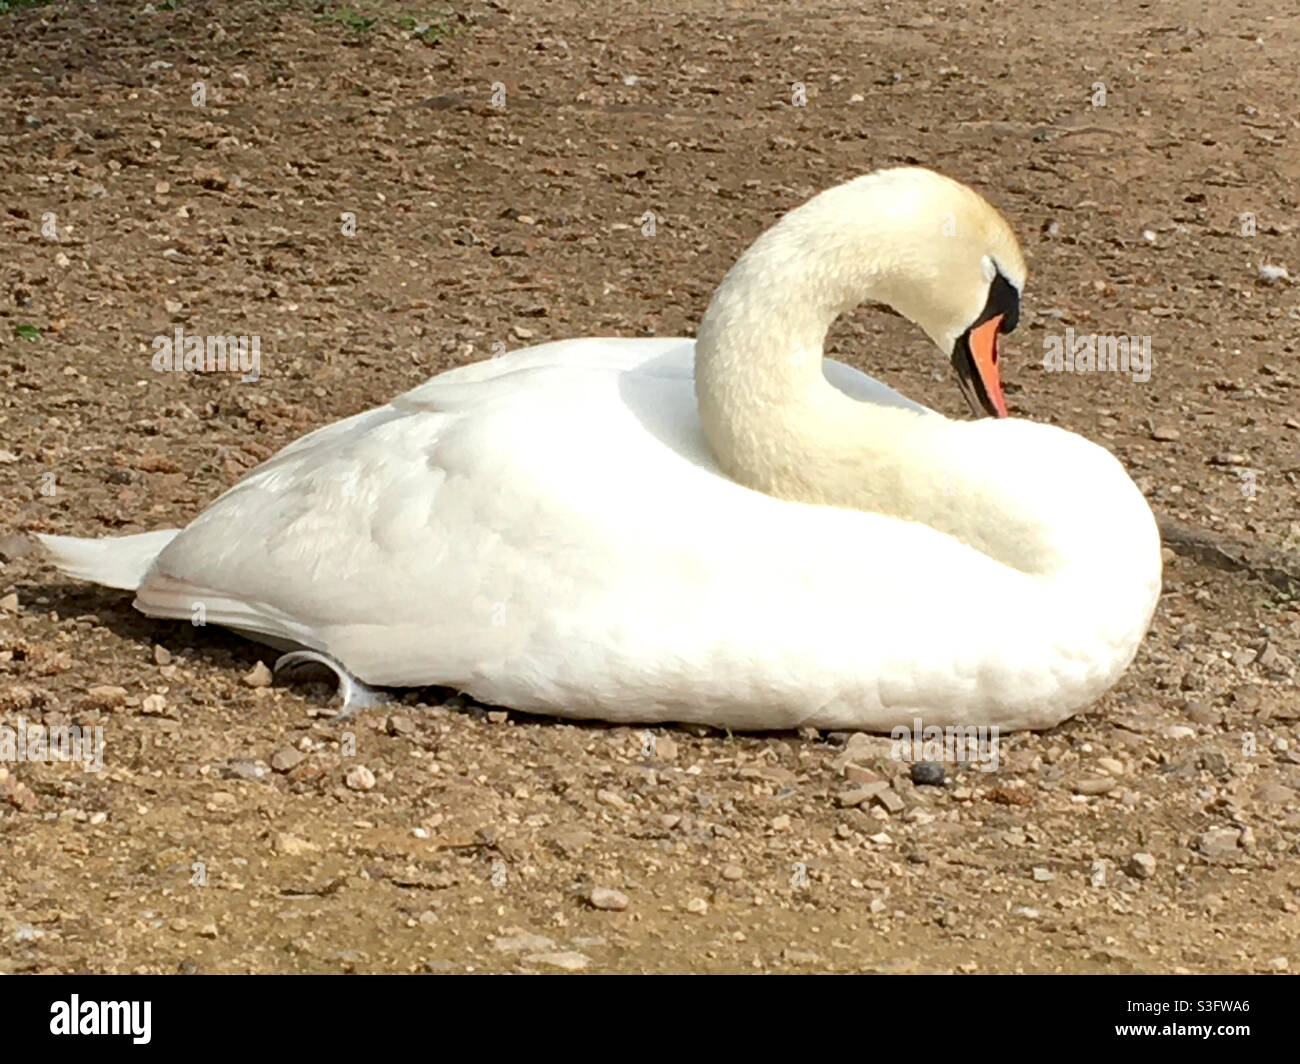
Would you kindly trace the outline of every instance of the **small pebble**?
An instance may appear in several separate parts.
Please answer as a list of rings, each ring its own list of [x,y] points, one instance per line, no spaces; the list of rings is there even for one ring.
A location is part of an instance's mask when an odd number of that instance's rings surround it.
[[[902,811],[905,806],[905,802],[892,790],[887,788],[876,793],[873,797],[876,802],[890,813],[896,813]]]
[[[238,778],[254,780],[263,778],[266,773],[266,768],[250,758],[232,758],[222,769],[222,775],[227,778]]]
[[[523,933],[518,935],[497,937],[493,943],[494,949],[501,952],[524,952],[541,953],[554,950],[556,944],[552,939],[536,934]]]
[[[1143,852],[1132,854],[1124,869],[1132,876],[1139,879],[1149,879],[1154,875],[1157,867],[1156,858],[1151,854]]]
[[[290,856],[303,856],[319,851],[319,847],[309,841],[291,833],[280,833],[275,836],[274,847],[277,852]]]
[[[368,791],[373,789],[377,783],[373,772],[367,767],[363,765],[357,765],[349,769],[345,776],[345,783],[348,788],[360,791]]]
[[[283,747],[272,756],[270,763],[273,770],[282,773],[288,773],[305,759],[305,754],[292,747]]]
[[[888,788],[888,784],[884,781],[878,781],[843,791],[836,795],[836,802],[839,807],[844,808],[858,807]]]
[[[942,763],[921,761],[913,764],[911,768],[911,778],[913,783],[917,785],[942,786],[946,778],[946,771]]]
[[[259,660],[248,673],[241,678],[248,687],[258,688],[269,687],[273,679],[271,671],[265,663]]]
[[[628,908],[629,901],[628,896],[614,889],[600,887],[592,887],[587,899],[593,908],[605,911],[622,911]]]
[[[1297,793],[1290,788],[1272,783],[1264,783],[1253,792],[1253,800],[1266,804],[1283,804],[1297,800]]]
[[[120,707],[124,704],[127,692],[125,688],[119,686],[97,685],[89,688],[87,692],[86,701],[95,708],[106,710]]]
[[[152,694],[145,697],[142,701],[141,706],[141,710],[144,715],[151,716],[161,716],[166,715],[167,707],[167,702],[165,696],[158,694]]]
[[[1196,842],[1197,849],[1208,856],[1228,856],[1236,853],[1241,839],[1241,832],[1234,828],[1215,828],[1202,833],[1197,837]]]
[[[415,724],[411,717],[404,714],[392,714],[386,720],[386,730],[390,736],[402,736],[412,734],[415,730]]]
[[[590,962],[586,955],[573,951],[552,952],[529,954],[524,959],[527,963],[544,965],[568,971],[578,971],[586,968]]]
[[[782,951],[782,958],[788,965],[805,967],[815,965],[821,962],[821,957],[816,952],[787,949]]]
[[[657,736],[655,742],[655,750],[654,757],[660,761],[669,762],[674,761],[678,754],[678,746],[674,739],[667,736]]]

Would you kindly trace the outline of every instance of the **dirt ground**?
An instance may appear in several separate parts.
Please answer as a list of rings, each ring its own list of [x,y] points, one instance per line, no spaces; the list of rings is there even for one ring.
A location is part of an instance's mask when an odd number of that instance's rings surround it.
[[[24,544],[26,531],[105,536],[184,524],[242,473],[305,431],[382,402],[440,370],[535,342],[588,334],[689,335],[726,267],[763,228],[817,190],[883,165],[918,161],[976,185],[1000,207],[1021,235],[1031,268],[1023,322],[1003,354],[1013,413],[1063,425],[1113,448],[1161,514],[1233,543],[1293,553],[1300,544],[1300,295],[1278,266],[1299,274],[1300,18],[1271,3],[918,3],[517,2],[459,5],[190,2],[1,5],[0,96],[0,722],[103,726],[104,770],[17,761],[0,767],[0,972],[916,971],[973,972],[1272,972],[1300,968],[1300,609],[1277,583],[1167,550],[1165,589],[1149,638],[1122,684],[1082,715],[1049,733],[1005,736],[996,773],[951,765],[944,786],[916,785],[884,740],[836,735],[737,735],[558,724],[415,692],[405,706],[334,725],[326,685],[255,686],[270,652],[214,629],[147,621],[122,594],[67,581]],[[945,361],[903,320],[865,308],[836,325],[829,351],[954,417],[965,409]],[[175,329],[261,336],[261,378],[153,372],[151,340]],[[1048,373],[1043,338],[1065,330],[1152,337],[1152,375]],[[872,772],[890,781],[889,798],[844,806],[841,793]]]

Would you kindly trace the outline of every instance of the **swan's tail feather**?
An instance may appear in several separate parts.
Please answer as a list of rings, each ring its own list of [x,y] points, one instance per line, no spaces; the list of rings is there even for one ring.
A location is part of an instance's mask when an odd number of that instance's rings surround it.
[[[42,534],[36,537],[50,554],[55,565],[68,576],[109,587],[134,591],[140,586],[156,557],[178,533],[180,529],[166,529],[122,537],[84,538]]]
[[[323,641],[311,628],[268,604],[239,598],[209,586],[173,576],[153,568],[154,561],[180,530],[169,529],[123,537],[94,539],[51,535],[37,535],[58,569],[72,577],[104,586],[137,592],[133,606],[149,617],[191,621],[196,626],[211,624],[227,628],[253,640],[290,652],[305,647],[324,650]]]

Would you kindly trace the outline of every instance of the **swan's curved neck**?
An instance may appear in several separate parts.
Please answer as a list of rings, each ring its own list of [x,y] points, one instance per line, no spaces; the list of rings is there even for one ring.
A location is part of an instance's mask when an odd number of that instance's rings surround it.
[[[871,298],[894,305],[898,294],[897,272],[888,261],[870,256],[871,247],[889,247],[883,234],[858,233],[846,240],[842,215],[837,223],[835,207],[845,210],[843,187],[822,194],[790,213],[749,248],[722,280],[699,327],[695,351],[695,387],[704,431],[721,468],[738,481],[776,496],[833,503],[839,486],[830,482],[822,465],[836,447],[866,441],[881,425],[870,408],[853,410],[823,376],[823,338],[838,315]],[[852,437],[835,438],[844,418],[850,422]]]
[[[764,425],[779,432],[825,403],[832,388],[821,373],[824,337],[838,315],[872,298],[889,304],[905,314],[897,266],[883,257],[873,257],[872,249],[889,247],[885,232],[864,232],[860,222],[850,239],[843,219],[853,208],[843,186],[821,194],[787,215],[752,244],[722,280],[699,327],[696,346],[696,390],[706,431],[720,461],[743,480],[768,478],[770,471],[756,468],[751,431]],[[853,212],[870,230],[870,213]]]
[[[1061,495],[1052,507],[1033,484],[1022,479],[1006,422],[954,422],[936,414],[852,399],[829,383],[822,369],[824,337],[837,315],[867,300],[881,301],[916,321],[918,290],[943,281],[928,274],[924,259],[886,213],[875,223],[868,211],[849,211],[833,197],[849,185],[815,198],[760,237],[735,265],[718,288],[697,334],[694,381],[702,426],[721,470],[746,486],[780,498],[850,508],[921,522],[958,538],[1000,562],[1035,576],[1057,575],[1068,562],[1074,500]],[[846,230],[845,216],[856,218],[851,231]]]

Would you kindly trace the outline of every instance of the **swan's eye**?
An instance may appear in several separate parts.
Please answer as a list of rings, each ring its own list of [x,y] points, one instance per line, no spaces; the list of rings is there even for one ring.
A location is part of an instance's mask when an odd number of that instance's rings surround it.
[[[1001,319],[998,331],[1005,334],[1014,330],[1018,324],[1020,305],[1019,293],[1000,271],[991,282],[986,303],[975,324],[980,324],[1000,315]]]

